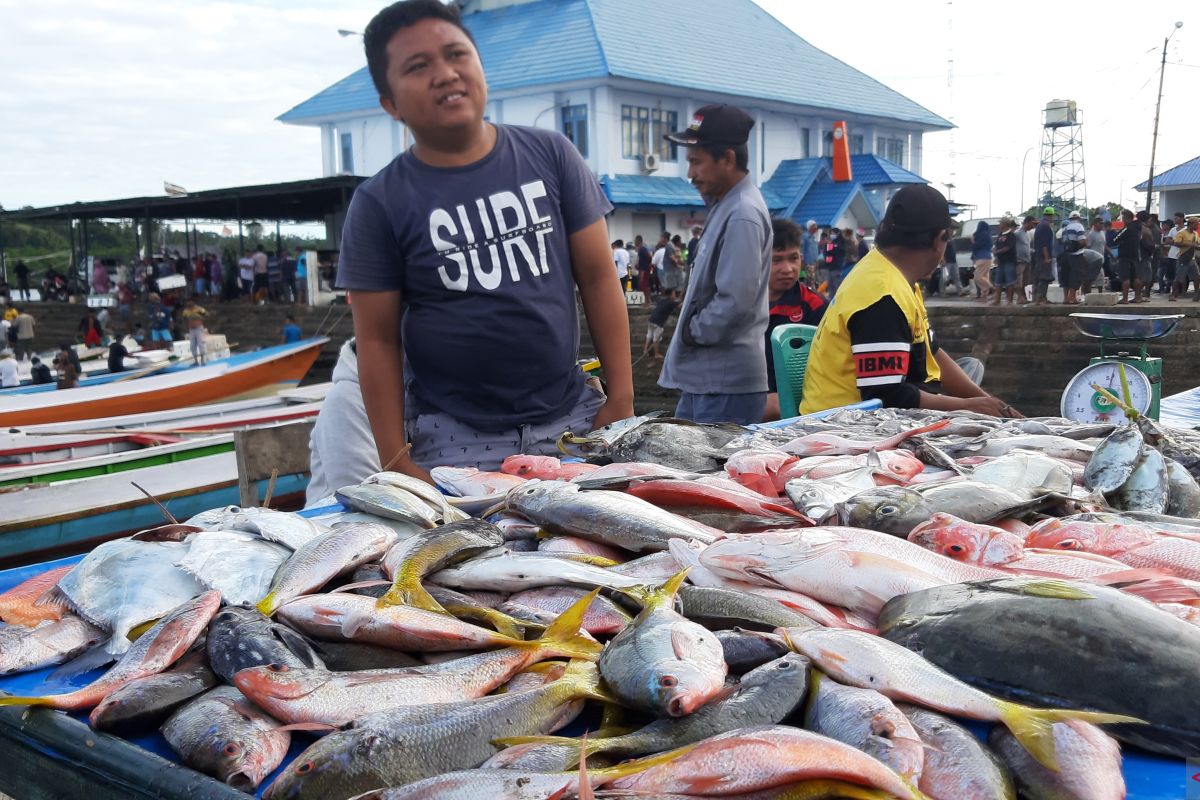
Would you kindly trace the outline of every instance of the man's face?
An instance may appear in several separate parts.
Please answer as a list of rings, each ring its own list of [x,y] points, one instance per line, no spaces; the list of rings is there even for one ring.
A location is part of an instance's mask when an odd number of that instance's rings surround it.
[[[1176,213],[1173,218],[1176,227],[1184,227],[1186,223],[1184,214],[1180,213]]]
[[[769,280],[771,292],[785,292],[797,283],[802,261],[801,252],[797,246],[785,249],[776,249],[772,251]]]
[[[731,153],[727,150],[725,156],[717,160],[705,149],[698,147],[687,147],[688,178],[702,196],[709,197],[721,197],[736,183],[736,171]]]
[[[481,123],[487,100],[486,82],[478,53],[463,31],[445,20],[425,19],[394,33],[386,48],[388,60],[387,79],[391,96],[380,98],[381,105],[389,115],[405,124],[417,134],[435,135],[439,132],[464,129]]]

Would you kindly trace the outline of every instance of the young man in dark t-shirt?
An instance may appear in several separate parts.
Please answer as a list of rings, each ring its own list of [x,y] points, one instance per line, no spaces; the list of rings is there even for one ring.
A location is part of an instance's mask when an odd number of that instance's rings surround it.
[[[803,233],[795,223],[787,219],[773,218],[772,223],[773,239],[768,292],[769,304],[769,321],[765,336],[768,392],[763,421],[778,420],[782,413],[779,404],[777,380],[774,370],[771,337],[773,330],[782,324],[802,324],[818,326],[829,304],[823,296],[809,289],[799,278],[804,264],[801,243]],[[798,409],[788,409],[788,416],[794,416]]]
[[[644,357],[652,351],[655,359],[662,360],[663,356],[660,350],[660,346],[666,324],[670,317],[678,311],[682,302],[682,290],[678,289],[667,290],[662,298],[658,300],[648,318],[647,333],[642,355]]]
[[[337,283],[351,292],[362,395],[382,465],[429,481],[428,469],[441,464],[496,470],[507,454],[556,452],[555,441],[565,430],[581,434],[634,413],[629,328],[624,298],[613,268],[605,216],[612,208],[575,146],[557,131],[493,124],[484,119],[488,90],[478,51],[455,6],[432,0],[404,0],[379,11],[363,33],[368,69],[384,110],[411,132],[415,145],[355,190],[344,224]],[[589,385],[577,365],[579,334],[576,289],[607,381],[608,396]]]

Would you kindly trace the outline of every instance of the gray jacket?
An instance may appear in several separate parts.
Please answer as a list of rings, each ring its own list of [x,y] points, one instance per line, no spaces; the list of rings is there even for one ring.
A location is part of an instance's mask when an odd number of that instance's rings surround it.
[[[762,346],[769,319],[768,284],[772,246],[772,230],[768,210],[759,190],[747,175],[709,210],[676,328],[659,379],[660,386],[696,394],[741,394],[767,391],[767,369]]]

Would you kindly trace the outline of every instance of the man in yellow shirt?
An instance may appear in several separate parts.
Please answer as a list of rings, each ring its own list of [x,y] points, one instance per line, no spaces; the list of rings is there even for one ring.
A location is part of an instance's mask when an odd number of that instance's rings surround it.
[[[818,329],[806,370],[801,411],[802,415],[878,397],[885,407],[972,411],[997,416],[1019,416],[1015,409],[980,389],[946,353],[939,348],[932,334],[919,288],[939,266],[952,226],[945,197],[928,185],[911,185],[900,190],[892,199],[877,232],[874,249],[856,265],[839,288]]]
[[[1194,282],[1196,286],[1195,302],[1200,302],[1200,262],[1197,257],[1200,246],[1200,236],[1197,232],[1200,218],[1193,217],[1188,219],[1184,228],[1176,233],[1173,239],[1173,246],[1179,250],[1176,262],[1176,275],[1169,300],[1176,301],[1178,297],[1187,293],[1189,282]]]

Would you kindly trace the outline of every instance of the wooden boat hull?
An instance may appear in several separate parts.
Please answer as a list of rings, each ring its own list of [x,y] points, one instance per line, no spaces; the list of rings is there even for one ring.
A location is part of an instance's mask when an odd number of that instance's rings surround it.
[[[13,401],[0,401],[0,426],[4,428],[160,411],[270,393],[286,386],[298,384],[314,363],[325,340],[320,339],[230,368],[196,367],[193,374],[169,375],[141,379],[124,384],[57,392],[44,398],[23,398]]]
[[[240,503],[235,454],[231,451],[178,463],[161,465],[117,474],[37,486],[0,494],[0,568],[87,549],[97,542],[126,535],[165,522],[158,506],[131,485],[135,481],[156,497],[180,521],[207,509]],[[310,477],[306,474],[291,474],[278,476],[271,505],[302,505],[303,493]],[[267,480],[258,484],[259,499],[265,495]]]

